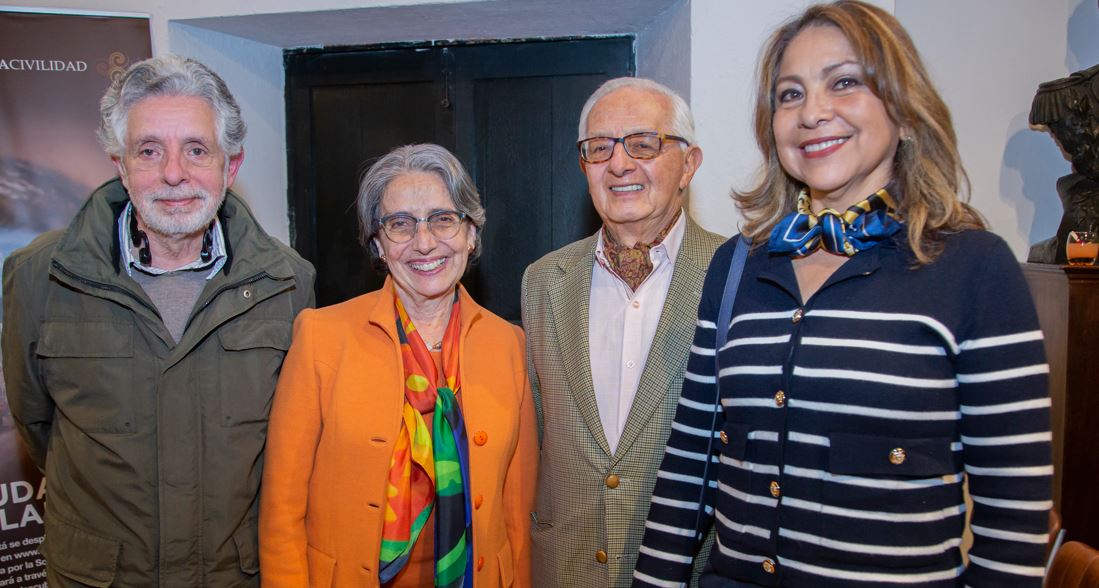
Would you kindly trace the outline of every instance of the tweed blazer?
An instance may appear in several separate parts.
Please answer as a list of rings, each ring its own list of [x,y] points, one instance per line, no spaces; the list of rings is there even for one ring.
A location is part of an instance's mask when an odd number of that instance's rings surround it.
[[[652,492],[681,389],[706,270],[714,251],[726,239],[701,228],[688,217],[682,244],[676,259],[671,282],[636,396],[615,453],[611,454],[599,415],[590,366],[588,309],[597,238],[592,236],[551,253],[531,265],[524,273],[522,315],[527,335],[528,365],[541,437],[540,473],[532,533],[532,577],[536,586],[582,588],[629,586],[640,545]],[[703,566],[709,549],[706,545],[697,565]]]
[[[295,324],[293,343],[285,361],[272,408],[260,508],[260,562],[264,587],[378,587],[378,562],[385,507],[388,470],[400,426],[404,376],[393,308],[394,286],[390,277],[381,289],[333,306],[302,313]],[[470,493],[473,509],[474,588],[529,587],[529,533],[537,466],[536,420],[525,372],[523,333],[515,327],[476,304],[460,286],[460,358],[461,388],[459,395],[469,443]]]

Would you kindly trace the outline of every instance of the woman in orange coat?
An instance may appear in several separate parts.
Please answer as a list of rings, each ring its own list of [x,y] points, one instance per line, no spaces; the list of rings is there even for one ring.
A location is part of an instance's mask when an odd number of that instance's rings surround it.
[[[364,244],[390,273],[383,288],[340,304],[302,313],[296,321],[292,346],[283,367],[271,415],[260,509],[260,561],[263,586],[436,586],[461,587],[529,586],[529,515],[533,504],[538,455],[535,416],[525,369],[523,332],[475,303],[458,282],[477,251],[485,214],[472,181],[454,156],[437,145],[411,145],[396,149],[373,165],[361,183],[358,206]]]

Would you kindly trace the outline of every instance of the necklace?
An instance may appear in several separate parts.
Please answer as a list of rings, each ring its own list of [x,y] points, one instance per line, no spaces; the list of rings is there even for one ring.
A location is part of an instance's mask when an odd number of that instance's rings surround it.
[[[430,351],[442,351],[442,341],[432,344],[428,343],[425,339],[425,343]]]

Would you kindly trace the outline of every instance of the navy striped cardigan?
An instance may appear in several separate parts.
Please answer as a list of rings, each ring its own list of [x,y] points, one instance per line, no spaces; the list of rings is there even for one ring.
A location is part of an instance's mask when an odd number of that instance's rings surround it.
[[[683,390],[654,493],[635,575],[634,586],[678,586],[687,580],[700,535],[715,524],[717,541],[709,561],[718,575],[754,585],[826,588],[881,585],[932,586],[1041,586],[1047,532],[1051,477],[1048,373],[1041,332],[1019,264],[1002,240],[986,231],[966,231],[947,236],[943,253],[934,263],[913,270],[904,236],[857,254],[842,267],[803,305],[790,259],[758,249],[748,257],[726,344],[720,350],[720,406],[714,406],[715,322],[734,244],[731,239],[716,252],[707,275]],[[962,481],[967,477],[972,501],[973,544],[966,567],[959,548],[966,517]],[[716,429],[700,528],[696,528],[708,438],[716,414]]]

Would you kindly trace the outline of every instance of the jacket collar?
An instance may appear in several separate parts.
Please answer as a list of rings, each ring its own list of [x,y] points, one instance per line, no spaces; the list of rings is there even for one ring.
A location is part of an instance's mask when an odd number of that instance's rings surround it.
[[[687,223],[684,229],[684,235],[675,259],[676,264],[683,262],[705,271],[707,267],[698,261],[709,257],[704,239],[704,230],[683,209],[682,213]],[[558,268],[564,273],[568,274],[579,266],[587,265],[589,273],[594,262],[599,232],[579,241],[573,246],[567,247],[558,261]]]
[[[63,235],[53,255],[53,261],[85,277],[101,282],[115,282],[122,271],[116,223],[129,197],[119,178],[115,178],[97,188],[77,213]],[[263,272],[276,279],[289,279],[293,277],[293,269],[273,240],[264,238],[265,234],[248,207],[235,193],[229,191],[219,213],[225,232],[228,259],[220,274],[224,276],[245,276]]]
[[[710,254],[705,243],[705,231],[688,216],[683,240],[676,258],[671,283],[636,396],[619,443],[620,448],[628,448],[648,425],[648,421],[666,395],[668,375],[678,370],[667,356],[672,349],[675,355],[690,345],[694,330],[695,307],[684,311],[669,300],[699,298]],[[573,367],[566,371],[570,389],[592,437],[607,455],[611,455],[599,415],[590,366],[589,323],[590,292],[597,236],[591,236],[563,249],[558,265],[563,275],[549,289],[550,307],[564,365]],[[618,459],[629,451],[620,451],[613,459]]]
[[[378,291],[380,295],[375,298],[373,305],[366,309],[367,321],[384,330],[395,343],[398,339],[396,328],[396,314],[394,306],[394,298],[396,294],[396,285],[391,275],[387,275],[382,288]],[[463,344],[470,328],[484,312],[483,308],[473,300],[460,281],[457,287],[460,305],[461,337]]]
[[[907,227],[903,225],[901,230],[891,237],[880,242],[876,246],[858,252],[837,268],[819,288],[818,292],[840,282],[873,274],[892,259],[901,256],[907,257]],[[754,253],[763,256],[756,280],[770,282],[786,291],[798,304],[807,304],[808,300],[802,300],[792,262],[792,257],[788,254],[770,253],[764,246]]]

